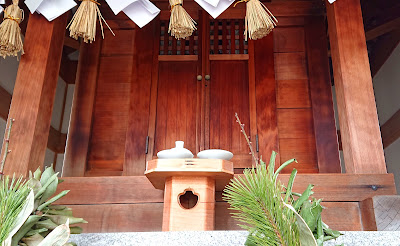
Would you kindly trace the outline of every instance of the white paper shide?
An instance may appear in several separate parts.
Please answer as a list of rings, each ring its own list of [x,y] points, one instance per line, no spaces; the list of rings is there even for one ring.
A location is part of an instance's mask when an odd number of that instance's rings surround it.
[[[77,5],[74,0],[25,0],[25,3],[32,14],[36,11],[37,13],[41,14],[49,21],[51,21],[57,18],[63,14]]]
[[[151,21],[160,13],[160,9],[159,9],[152,3],[148,0],[106,0],[106,1],[116,16],[121,10],[136,24],[141,28],[147,24]]]
[[[195,0],[199,5],[211,15],[214,19],[216,18],[230,6],[235,0]]]

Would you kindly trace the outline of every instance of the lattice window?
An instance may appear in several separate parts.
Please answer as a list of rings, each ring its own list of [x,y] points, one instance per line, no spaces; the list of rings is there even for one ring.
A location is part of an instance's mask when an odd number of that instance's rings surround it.
[[[193,35],[185,39],[178,40],[170,35],[168,32],[168,28],[169,20],[162,20],[160,24],[160,38],[159,51],[159,55],[198,55],[199,44],[198,33],[197,29],[193,34]]]
[[[244,23],[242,19],[231,19],[229,20],[214,20],[210,21],[210,54],[248,54],[248,43],[244,39]]]

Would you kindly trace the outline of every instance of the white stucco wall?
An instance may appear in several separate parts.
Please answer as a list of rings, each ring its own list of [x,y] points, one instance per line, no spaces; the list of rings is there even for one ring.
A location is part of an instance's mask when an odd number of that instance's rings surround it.
[[[400,108],[400,44],[397,47],[385,63],[373,79],[379,121],[381,126],[397,112]],[[397,190],[400,195],[400,139],[393,143],[385,149],[385,156],[388,172],[394,173]]]

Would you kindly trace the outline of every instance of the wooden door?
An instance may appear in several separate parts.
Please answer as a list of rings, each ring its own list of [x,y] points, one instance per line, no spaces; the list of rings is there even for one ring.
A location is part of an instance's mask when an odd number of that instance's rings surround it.
[[[196,113],[197,104],[196,95],[197,87],[196,83],[197,63],[196,61],[181,62],[177,61],[171,61],[169,62],[160,62],[159,65],[157,103],[155,139],[155,147],[154,156],[159,151],[166,149],[173,148],[178,140],[185,142],[185,148],[189,149],[192,153],[196,154],[198,150],[196,147]]]
[[[210,91],[210,107],[209,116],[210,120],[209,139],[209,149],[222,149],[230,151],[234,154],[233,160],[235,168],[242,167],[247,167],[251,165],[251,159],[249,153],[249,148],[247,143],[235,118],[236,112],[244,126],[247,134],[250,134],[250,108],[249,89],[248,62],[244,60],[223,60],[221,61],[211,61],[210,70],[211,70]]]
[[[169,20],[166,15],[162,15],[156,34],[159,40],[157,47],[157,52],[153,60],[154,61],[151,96],[150,117],[150,123],[148,133],[148,149],[146,157],[147,161],[156,158],[159,151],[175,147],[175,141],[184,141],[184,147],[188,149],[195,155],[200,151],[200,105],[201,83],[197,79],[197,75],[201,74],[201,60],[200,58],[201,42],[199,38],[201,31],[201,26],[194,32],[192,36],[186,39],[177,40],[168,34],[168,26]],[[192,13],[193,18],[198,19],[196,14]]]
[[[251,167],[252,163],[252,159],[249,154],[250,150],[238,123],[236,122],[235,113],[237,113],[245,128],[246,133],[254,143],[254,149],[256,146],[256,135],[257,137],[255,106],[256,101],[255,94],[253,43],[245,41],[243,32],[244,28],[244,24],[241,18],[230,15],[229,17],[217,19],[208,18],[207,31],[212,36],[207,36],[208,47],[206,56],[206,71],[210,76],[210,80],[205,82],[206,87],[205,114],[206,124],[205,149],[222,149],[230,151],[234,154],[233,161],[235,169],[242,168]]]

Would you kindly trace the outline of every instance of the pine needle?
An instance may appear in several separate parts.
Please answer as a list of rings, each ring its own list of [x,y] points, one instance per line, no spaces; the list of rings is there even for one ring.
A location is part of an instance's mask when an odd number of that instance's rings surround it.
[[[8,176],[4,176],[0,184],[0,245],[8,236],[15,224],[16,220],[24,205],[30,190],[26,182],[23,182],[21,177],[17,181],[14,176],[11,180]]]
[[[235,219],[242,223],[239,226],[251,232],[248,238],[249,243],[256,245],[288,245],[286,246],[300,245],[298,229],[296,224],[296,220],[293,213],[284,205],[282,196],[283,190],[279,182],[276,182],[273,172],[263,164],[257,164],[256,168],[246,169],[244,175],[233,179],[224,191],[224,198],[230,205],[230,209],[235,210],[232,214]],[[275,159],[272,160],[274,164]]]

